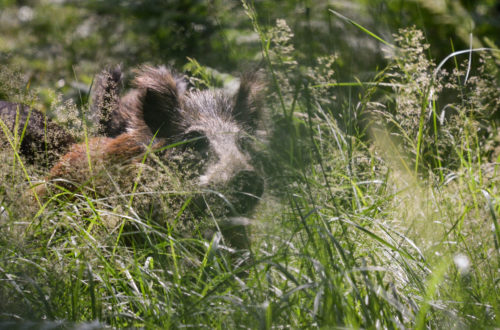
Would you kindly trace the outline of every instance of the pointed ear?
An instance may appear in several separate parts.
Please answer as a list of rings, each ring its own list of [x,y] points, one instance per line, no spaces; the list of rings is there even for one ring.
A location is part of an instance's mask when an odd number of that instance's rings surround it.
[[[158,137],[168,138],[181,132],[180,118],[181,120],[180,111],[182,104],[181,98],[186,89],[186,84],[182,77],[175,75],[168,69],[164,67],[156,67],[144,66],[138,71],[138,75],[133,82],[139,91],[139,97],[144,121],[151,131],[152,134],[157,134]]]
[[[241,77],[239,89],[234,98],[234,104],[233,115],[235,119],[244,125],[254,130],[257,128],[262,117],[263,109],[262,111],[263,100],[262,93],[265,86],[264,80],[262,76],[258,71],[245,74]]]

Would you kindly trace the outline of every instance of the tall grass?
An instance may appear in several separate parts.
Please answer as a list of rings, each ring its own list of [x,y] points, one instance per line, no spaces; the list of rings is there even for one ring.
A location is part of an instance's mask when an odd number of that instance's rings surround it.
[[[470,84],[464,86],[460,62],[449,77],[442,73],[433,78],[435,67],[417,30],[404,30],[397,34],[392,63],[369,82],[339,83],[335,81],[335,55],[317,59],[315,63],[303,64],[293,46],[293,32],[282,19],[272,29],[261,26],[251,4],[243,4],[260,38],[267,71],[271,76],[269,106],[275,127],[264,151],[268,189],[253,217],[250,250],[235,254],[218,232],[207,239],[205,232],[215,219],[197,218],[187,210],[194,188],[177,181],[169,165],[143,163],[144,176],[153,179],[130,193],[112,185],[104,198],[86,190],[56,194],[39,207],[26,196],[26,177],[15,163],[21,161],[9,145],[2,149],[0,200],[3,210],[0,216],[0,318],[8,326],[29,320],[63,320],[74,323],[97,321],[89,326],[250,328],[295,327],[410,328],[499,327],[500,212],[499,167],[494,138],[497,128],[491,117],[497,111],[493,60],[487,58]],[[361,86],[344,105],[333,101],[337,89]],[[43,177],[43,172],[27,166],[33,182]]]

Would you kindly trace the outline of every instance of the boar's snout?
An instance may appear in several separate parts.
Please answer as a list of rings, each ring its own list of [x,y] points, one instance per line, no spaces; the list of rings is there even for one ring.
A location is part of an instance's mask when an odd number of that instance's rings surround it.
[[[205,192],[194,199],[194,207],[200,211],[209,208],[211,213],[219,217],[228,217],[246,215],[251,212],[260,200],[264,190],[264,180],[254,170],[242,170],[234,175],[232,178],[223,185],[213,185],[205,186],[202,190]]]
[[[264,180],[254,171],[245,170],[238,173],[229,183],[229,190],[232,191],[232,203],[237,213],[243,214],[254,208],[254,207],[258,202],[263,193],[264,187]]]

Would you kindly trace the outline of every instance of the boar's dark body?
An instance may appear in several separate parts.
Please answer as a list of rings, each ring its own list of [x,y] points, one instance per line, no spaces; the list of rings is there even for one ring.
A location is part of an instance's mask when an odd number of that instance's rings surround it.
[[[0,132],[0,136],[5,133],[4,129],[8,130],[9,138],[13,138],[16,134],[18,138],[22,138],[19,148],[19,153],[25,157],[29,162],[36,162],[49,165],[56,161],[60,155],[66,152],[71,144],[75,142],[74,138],[63,128],[48,118],[41,112],[26,105],[4,101],[0,101],[0,117],[6,126]]]

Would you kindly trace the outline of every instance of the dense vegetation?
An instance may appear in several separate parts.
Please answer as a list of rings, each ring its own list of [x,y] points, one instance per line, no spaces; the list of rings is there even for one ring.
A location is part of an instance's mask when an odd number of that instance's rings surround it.
[[[0,1],[0,98],[29,104],[46,112],[84,141],[92,129],[87,127],[88,96],[94,76],[107,65],[121,64],[127,72],[142,63],[167,64],[189,75],[194,85],[231,88],[238,72],[260,67],[267,77],[266,108],[270,117],[266,142],[259,145],[266,181],[266,192],[252,219],[250,252],[233,255],[219,234],[208,241],[202,232],[209,219],[193,219],[184,206],[190,187],[172,181],[169,171],[144,168],[145,183],[128,195],[110,186],[108,195],[62,192],[45,201],[35,201],[27,191],[48,173],[45,167],[27,164],[15,155],[20,136],[11,136],[3,141],[0,159],[0,328],[33,326],[62,327],[84,322],[90,327],[157,327],[262,328],[280,327],[419,328],[491,328],[500,326],[500,130],[500,99],[499,76],[500,10],[497,1],[372,1],[145,1]],[[154,198],[156,212],[140,212]],[[128,238],[129,226],[136,232]]]

